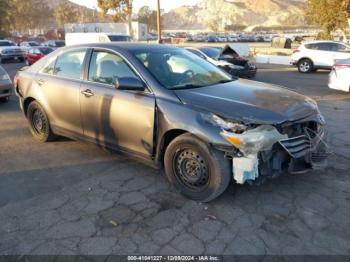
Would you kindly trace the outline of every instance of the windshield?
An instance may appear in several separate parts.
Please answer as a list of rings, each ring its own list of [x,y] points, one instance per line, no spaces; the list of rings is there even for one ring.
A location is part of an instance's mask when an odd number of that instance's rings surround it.
[[[29,46],[40,46],[40,44],[36,42],[28,42]]]
[[[134,55],[140,60],[148,71],[165,87],[172,90],[181,89],[202,87],[233,81],[230,76],[218,68],[186,50],[180,49],[163,49],[165,50],[139,51],[134,51]]]
[[[46,47],[41,47],[40,50],[41,53],[46,55],[54,51],[52,48]]]
[[[57,47],[61,47],[65,46],[65,42],[63,41],[55,41],[55,46]]]
[[[110,40],[110,41],[115,42],[126,42],[130,41],[130,37],[129,36],[119,35],[108,35],[108,36]]]
[[[221,49],[219,48],[200,48],[201,51],[211,58],[215,58],[219,57],[221,53]]]
[[[5,41],[0,41],[0,46],[15,46],[15,44],[11,42]]]

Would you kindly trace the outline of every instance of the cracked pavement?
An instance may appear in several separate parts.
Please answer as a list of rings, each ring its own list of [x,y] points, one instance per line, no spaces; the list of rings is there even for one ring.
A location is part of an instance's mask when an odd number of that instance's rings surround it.
[[[294,69],[273,67],[259,71],[258,80],[279,84],[284,81],[287,86],[296,87],[297,91],[315,96],[319,100],[319,106],[327,121],[333,153],[330,157],[328,169],[297,175],[283,175],[260,186],[231,185],[221,197],[207,204],[191,201],[178,194],[168,183],[161,170],[155,170],[131,159],[107,152],[91,144],[62,139],[56,142],[41,144],[34,141],[31,137],[25,120],[18,108],[16,98],[12,99],[9,104],[0,104],[0,254],[22,255],[27,254],[63,255],[78,254],[94,255],[161,254],[169,255],[184,254],[234,254],[321,255],[350,255],[350,131],[348,127],[350,103],[349,95],[328,90],[326,86],[327,73],[322,72],[305,76],[296,73]],[[19,65],[9,64],[4,66],[13,73]]]

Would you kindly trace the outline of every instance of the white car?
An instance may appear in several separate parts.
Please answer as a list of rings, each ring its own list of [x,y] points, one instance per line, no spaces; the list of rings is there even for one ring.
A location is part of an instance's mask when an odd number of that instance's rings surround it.
[[[24,54],[25,52],[13,42],[8,40],[0,40],[0,64],[7,60],[15,59],[23,62],[24,60]]]
[[[333,67],[331,72],[329,76],[329,85],[328,83],[329,88],[343,91],[348,92],[350,92],[350,59],[345,59],[347,60],[337,60],[334,66]]]
[[[331,69],[335,62],[335,60],[344,59],[350,59],[350,45],[346,44],[342,42],[328,41],[312,41],[314,42],[302,43],[298,49],[294,51],[291,57],[291,64],[296,65],[300,73],[309,73],[317,70],[318,69]]]

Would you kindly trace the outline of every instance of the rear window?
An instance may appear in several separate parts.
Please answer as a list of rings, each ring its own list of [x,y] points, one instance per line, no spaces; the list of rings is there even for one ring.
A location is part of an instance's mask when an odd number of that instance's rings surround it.
[[[55,67],[55,73],[57,76],[66,77],[72,79],[80,79],[80,76],[83,63],[85,56],[86,51],[84,50],[75,50],[77,51],[72,51],[61,54],[57,59],[57,61]]]
[[[208,56],[212,58],[216,58],[219,57],[220,53],[221,55],[221,50],[217,48],[200,48],[200,50]]]

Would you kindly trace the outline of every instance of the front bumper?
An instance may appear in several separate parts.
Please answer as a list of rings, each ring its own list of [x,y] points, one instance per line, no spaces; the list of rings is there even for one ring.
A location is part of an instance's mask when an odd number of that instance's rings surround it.
[[[326,167],[328,155],[327,135],[323,125],[312,121],[310,122],[296,124],[279,129],[277,133],[273,133],[265,130],[264,134],[257,128],[249,134],[251,136],[259,136],[263,134],[267,139],[271,139],[275,141],[271,146],[259,149],[254,147],[258,146],[255,142],[252,144],[248,144],[238,152],[225,153],[232,157],[232,166],[233,178],[237,183],[242,184],[246,182],[253,183],[260,183],[267,178],[272,178],[284,173],[303,173],[313,169],[321,169]],[[248,131],[244,133],[248,136]],[[238,135],[237,137],[244,137]]]

